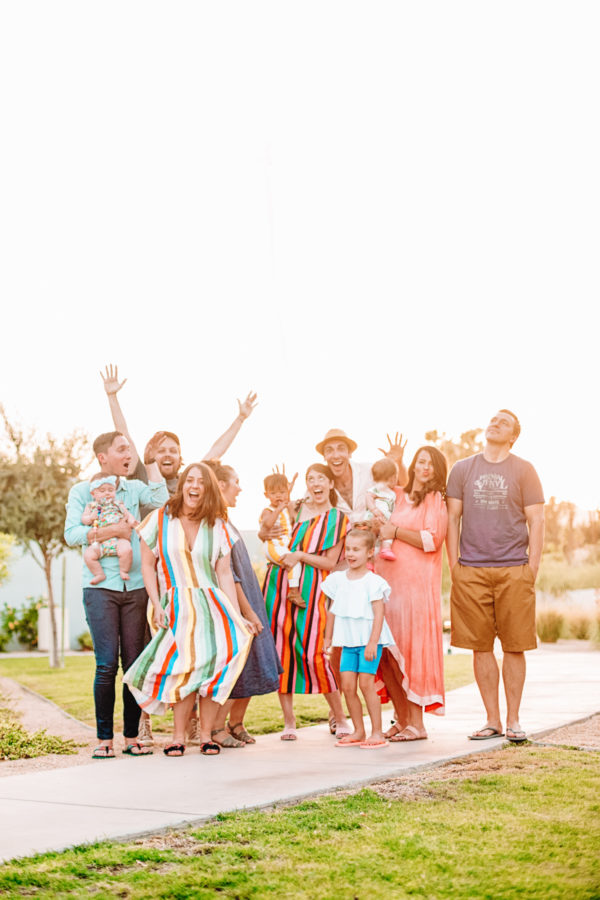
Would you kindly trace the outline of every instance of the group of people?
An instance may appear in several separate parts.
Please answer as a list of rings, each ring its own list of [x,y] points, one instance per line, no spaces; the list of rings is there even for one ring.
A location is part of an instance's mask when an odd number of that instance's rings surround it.
[[[501,736],[518,743],[527,739],[518,717],[525,676],[524,651],[536,647],[534,585],[543,544],[543,493],[534,467],[510,452],[521,428],[515,413],[501,409],[488,423],[484,451],[454,465],[448,480],[446,459],[436,446],[420,446],[407,469],[403,459],[405,444],[397,434],[374,466],[354,462],[355,442],[340,429],[331,429],[314,448],[323,460],[309,465],[299,501],[292,498],[295,482],[279,471],[265,478],[266,506],[259,524],[268,564],[263,586],[259,585],[242,537],[229,518],[241,489],[236,470],[220,461],[257,401],[253,393],[240,403],[238,416],[201,461],[182,469],[180,442],[174,432],[158,431],[148,443],[141,463],[117,397],[122,386],[116,368],[108,367],[102,376],[116,430],[98,436],[93,447],[101,471],[70,489],[65,530],[67,544],[84,547],[83,599],[96,657],[94,696],[99,744],[92,754],[97,759],[114,758],[113,714],[119,654],[123,671],[125,753],[136,757],[152,752],[151,714],[173,709],[173,734],[164,754],[178,757],[194,742],[205,756],[256,742],[243,721],[251,697],[278,691],[283,715],[282,741],[298,740],[293,702],[295,694],[323,693],[329,708],[329,726],[338,747],[383,748],[389,743],[426,740],[423,713],[445,714],[441,604],[442,549],[445,542],[452,575],[451,644],[473,650],[475,676],[487,714],[485,725],[469,735],[475,741]],[[497,636],[503,647],[502,673],[507,703],[505,730],[499,715],[499,667],[492,649]],[[381,701],[392,700],[395,718],[387,733],[381,729]],[[371,723],[370,734],[365,730],[358,690],[363,694]]]

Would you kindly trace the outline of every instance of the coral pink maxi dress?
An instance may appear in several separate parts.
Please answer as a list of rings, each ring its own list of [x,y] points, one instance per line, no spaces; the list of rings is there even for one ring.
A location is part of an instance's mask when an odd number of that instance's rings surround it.
[[[447,528],[447,512],[446,503],[439,492],[428,493],[422,503],[416,508],[402,488],[396,488],[396,505],[389,522],[395,526],[421,532],[425,549],[418,548],[399,540],[394,540],[392,548],[396,556],[396,561],[376,560],[375,569],[391,586],[390,600],[385,606],[385,617],[390,627],[399,652],[394,654],[402,672],[402,683],[408,700],[422,707],[424,711],[443,716],[445,704],[441,607],[442,550]]]

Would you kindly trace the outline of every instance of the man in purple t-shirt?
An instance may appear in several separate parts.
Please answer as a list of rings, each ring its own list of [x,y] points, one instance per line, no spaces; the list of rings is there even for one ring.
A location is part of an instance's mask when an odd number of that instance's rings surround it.
[[[448,515],[447,551],[452,577],[451,608],[451,645],[473,650],[474,673],[487,714],[487,724],[469,737],[474,741],[503,736],[499,704],[499,669],[493,651],[494,639],[498,635],[503,649],[502,675],[507,701],[506,737],[510,742],[521,743],[527,738],[519,723],[519,710],[526,672],[524,651],[537,647],[535,616],[535,582],[542,553],[544,529],[544,501],[541,483],[533,466],[510,452],[520,432],[520,424],[515,414],[503,408],[492,418],[485,432],[486,443],[482,453],[456,463],[451,472],[447,489]]]

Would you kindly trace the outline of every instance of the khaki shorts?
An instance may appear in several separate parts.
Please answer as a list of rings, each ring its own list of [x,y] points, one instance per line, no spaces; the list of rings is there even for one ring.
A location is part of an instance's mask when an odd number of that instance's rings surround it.
[[[537,644],[535,612],[535,581],[533,572],[528,565],[508,567],[470,567],[457,563],[452,571],[451,612],[451,644],[457,647],[481,651],[492,651],[495,637],[500,639],[503,650],[507,652],[520,652],[536,648]]]

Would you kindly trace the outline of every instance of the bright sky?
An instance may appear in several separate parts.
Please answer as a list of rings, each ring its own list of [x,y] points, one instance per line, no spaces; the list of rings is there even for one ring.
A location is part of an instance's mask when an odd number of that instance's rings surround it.
[[[245,487],[234,522],[252,528],[262,505],[262,479],[276,461],[303,472],[316,457],[314,445],[329,427],[342,427],[359,442],[356,459],[373,460],[388,431],[404,431],[412,454],[429,428],[455,435],[485,423],[499,406],[516,410],[524,429],[515,451],[536,465],[547,493],[591,509],[600,506],[600,479],[594,459],[599,444],[597,330],[600,231],[599,6],[594,2],[311,2],[103,2],[23,2],[0,7],[0,221],[2,321],[1,396],[11,416],[61,436],[77,426],[93,435],[112,428],[98,370],[113,361],[128,380],[120,399],[139,447],[162,426],[180,433],[186,462],[200,456],[237,413],[236,398],[256,389],[261,402],[227,456]]]

